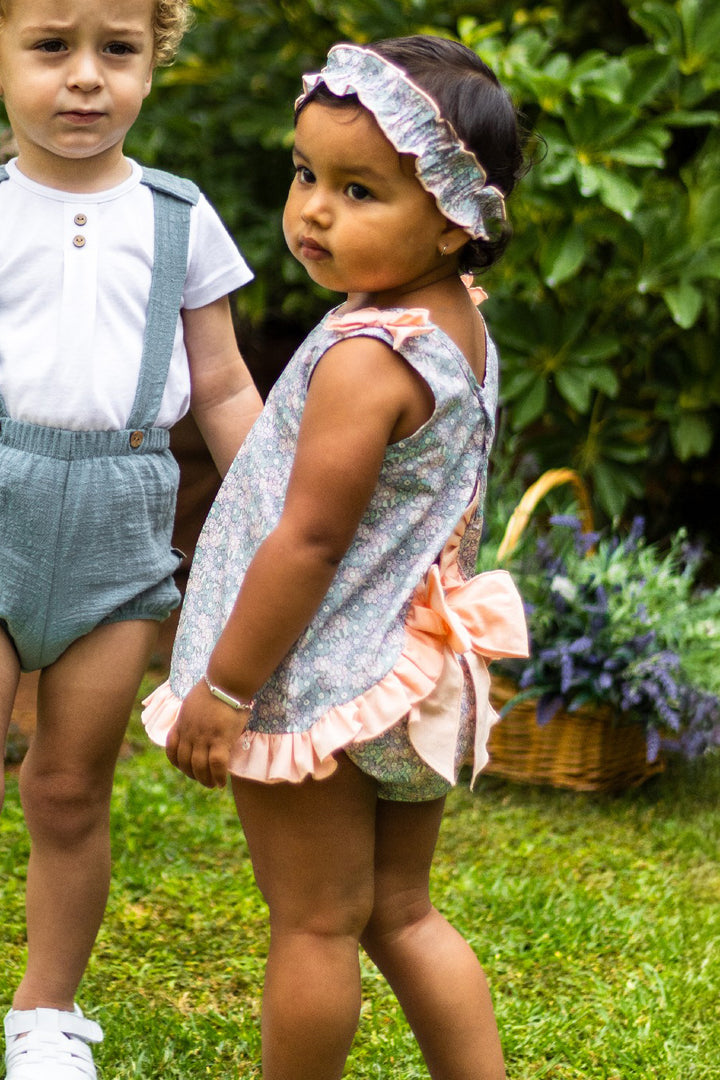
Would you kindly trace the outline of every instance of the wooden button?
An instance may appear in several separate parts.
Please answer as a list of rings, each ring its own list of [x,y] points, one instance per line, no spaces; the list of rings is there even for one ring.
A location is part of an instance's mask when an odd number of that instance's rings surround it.
[[[144,435],[142,431],[137,430],[132,432],[129,438],[129,443],[132,448],[138,448],[143,443],[144,439]]]
[[[77,248],[81,248],[85,246],[86,242],[86,238],[81,235],[76,235],[73,239],[73,245]]]
[[[77,213],[74,217],[74,223],[78,226],[84,226],[87,222],[87,216],[83,213]]]

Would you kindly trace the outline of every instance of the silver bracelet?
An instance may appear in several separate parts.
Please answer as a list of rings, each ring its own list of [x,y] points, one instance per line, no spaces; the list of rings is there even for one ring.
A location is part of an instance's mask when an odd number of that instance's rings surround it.
[[[217,686],[210,682],[206,672],[203,676],[205,682],[211,694],[236,711],[241,710],[249,711],[253,709],[255,703],[253,698],[249,701],[242,701],[232,696]]]

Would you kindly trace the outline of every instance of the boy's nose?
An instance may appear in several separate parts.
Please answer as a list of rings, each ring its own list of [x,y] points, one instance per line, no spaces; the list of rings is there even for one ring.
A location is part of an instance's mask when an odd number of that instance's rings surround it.
[[[77,53],[71,66],[68,77],[68,85],[72,88],[76,88],[87,92],[95,89],[102,85],[103,81],[101,68],[94,54],[90,50]]]

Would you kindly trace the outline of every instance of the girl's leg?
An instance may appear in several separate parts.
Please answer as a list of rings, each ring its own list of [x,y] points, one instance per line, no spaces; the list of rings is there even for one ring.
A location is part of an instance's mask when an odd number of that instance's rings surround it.
[[[431,904],[429,893],[429,875],[443,810],[444,799],[422,803],[378,801],[375,855],[375,900],[372,914],[361,939],[364,949],[389,981],[416,1037],[433,1080],[503,1080],[505,1073],[501,1047],[486,978],[470,946]]]
[[[20,792],[32,843],[28,869],[26,903],[28,942],[28,968],[12,1003],[17,1011],[45,1007],[71,1012],[76,991],[88,961],[104,912],[110,881],[109,807],[115,764],[139,683],[146,669],[157,634],[158,623],[137,620],[101,626],[73,644],[55,663],[42,672],[39,684],[37,730],[20,772]]]
[[[359,1021],[360,999],[359,937],[372,909],[375,806],[375,784],[340,754],[337,771],[327,780],[267,785],[233,779],[235,799],[252,858],[256,881],[269,907],[271,933],[263,1000],[262,1032],[264,1080],[339,1080]]]
[[[0,628],[0,746],[4,751],[12,713],[14,701],[17,690],[20,672],[18,657],[10,641],[4,631]],[[4,767],[0,772],[0,811],[3,807],[5,786]]]

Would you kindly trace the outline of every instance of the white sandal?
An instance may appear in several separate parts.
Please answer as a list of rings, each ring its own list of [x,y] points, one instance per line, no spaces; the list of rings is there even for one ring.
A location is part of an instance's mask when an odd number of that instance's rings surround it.
[[[42,1008],[31,1010],[9,1010],[4,1022],[7,1048],[5,1056],[7,1073],[6,1080],[98,1080],[89,1043],[102,1042],[103,1034],[99,1024],[85,1018],[77,1005],[74,1012]]]

